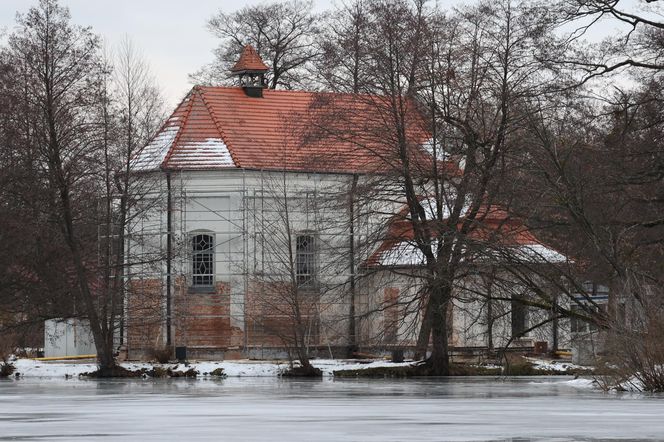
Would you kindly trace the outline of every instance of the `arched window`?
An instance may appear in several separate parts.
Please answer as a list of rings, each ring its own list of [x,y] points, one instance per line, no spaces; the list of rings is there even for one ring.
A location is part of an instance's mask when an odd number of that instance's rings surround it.
[[[298,285],[303,286],[309,286],[314,284],[315,276],[315,239],[313,235],[310,234],[296,235],[296,276]]]
[[[209,287],[213,286],[214,280],[214,238],[212,234],[198,233],[191,235],[192,269],[192,287]]]

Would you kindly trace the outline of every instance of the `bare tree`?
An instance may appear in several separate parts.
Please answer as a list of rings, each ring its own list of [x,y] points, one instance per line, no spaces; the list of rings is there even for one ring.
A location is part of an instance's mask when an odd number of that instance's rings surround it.
[[[317,126],[319,132],[349,140],[375,154],[382,174],[374,191],[365,193],[364,197],[383,201],[388,208],[400,203],[407,208],[396,215],[413,235],[408,241],[422,261],[418,276],[426,281],[427,289],[418,291],[423,307],[419,344],[422,352],[432,338],[432,352],[426,363],[430,374],[449,374],[449,312],[455,289],[472,259],[497,247],[500,233],[487,241],[477,241],[477,235],[494,205],[510,203],[505,167],[518,142],[517,131],[525,125],[529,102],[544,94],[550,78],[541,76],[539,62],[533,57],[534,49],[551,30],[546,11],[521,8],[508,1],[497,4],[482,3],[462,10],[451,18],[422,2],[376,1],[368,4],[366,75],[371,76],[364,88],[366,105],[349,111],[342,99],[336,107],[333,99],[322,97],[319,112],[332,118],[323,119]],[[360,133],[350,133],[359,117],[363,120]]]
[[[642,297],[639,302],[623,305],[609,321],[603,352],[603,361],[607,363],[607,373],[603,373],[601,386],[605,388],[630,388],[638,391],[659,392],[664,391],[664,374],[661,369],[664,358],[664,347],[662,338],[664,334],[664,311],[663,294],[661,288],[646,280],[633,278],[624,288],[631,292],[639,292]]]
[[[145,140],[160,116],[158,95],[129,46],[125,46],[119,65],[126,70],[113,82],[111,62],[101,55],[99,39],[88,29],[70,24],[69,11],[54,0],[42,0],[38,6],[19,16],[17,31],[9,37],[8,47],[3,55],[10,64],[15,66],[7,92],[21,107],[16,108],[11,124],[20,135],[25,175],[11,187],[21,199],[36,207],[32,211],[44,232],[49,232],[49,252],[33,265],[14,267],[17,283],[30,287],[30,283],[53,284],[46,292],[53,298],[47,303],[33,290],[19,290],[16,296],[25,296],[22,321],[39,321],[49,317],[80,317],[88,320],[97,350],[100,376],[118,374],[115,358],[115,341],[123,307],[125,252],[125,227],[132,218],[138,216],[140,195],[128,172],[132,157]],[[44,304],[41,315],[26,307]],[[31,186],[41,191],[32,195],[23,192]],[[31,247],[31,253],[41,253],[38,243]],[[60,277],[47,275],[59,269]]]
[[[663,226],[661,220],[661,153],[657,143],[662,130],[660,111],[662,91],[657,82],[646,77],[636,90],[619,90],[604,97],[602,101],[573,94],[548,109],[533,109],[530,125],[527,154],[532,160],[515,180],[537,198],[523,212],[530,212],[531,220],[555,242],[562,244],[579,263],[576,274],[566,276],[567,289],[583,299],[578,307],[585,319],[599,327],[602,340],[612,345],[600,345],[600,350],[624,356],[628,350],[612,344],[627,341],[609,338],[615,333],[629,334],[631,340],[639,335],[647,343],[648,324],[657,313],[661,299],[661,263]],[[610,288],[608,306],[602,309],[579,283],[585,280],[601,283]],[[528,204],[529,198],[523,195],[521,203]],[[625,331],[631,324],[635,325],[630,334]],[[598,81],[611,81],[602,76]]]
[[[163,120],[163,101],[147,63],[128,37],[124,38],[119,47],[112,66],[107,58],[98,90],[97,107],[100,153],[103,157],[103,175],[99,177],[103,185],[99,198],[100,208],[97,221],[99,226],[99,272],[102,276],[102,297],[106,301],[101,313],[112,324],[114,341],[118,335],[122,340],[127,306],[126,293],[132,289],[129,271],[138,259],[143,267],[160,265],[164,257],[160,251],[133,256],[127,249],[129,238],[146,248],[144,243],[134,235],[139,221],[146,218],[156,210],[163,209],[154,198],[159,191],[159,181],[141,176],[134,171],[134,157],[148,142]]]
[[[662,59],[664,24],[661,20],[661,4],[655,0],[644,0],[631,2],[623,0],[566,0],[552,3],[548,2],[541,3],[541,7],[549,9],[555,16],[561,30],[561,36],[557,43],[541,49],[541,57],[549,61],[553,69],[570,71],[575,80],[572,85],[583,84],[594,78],[623,72],[627,69],[638,69],[652,74],[662,70],[664,66]],[[609,23],[617,28],[612,34],[603,38],[601,42],[589,42],[585,39],[599,28],[600,24]]]
[[[315,250],[320,248],[315,221],[307,222],[308,217],[314,217],[315,210],[309,206],[316,203],[311,199],[296,197],[299,193],[297,184],[287,172],[274,172],[273,177],[266,179],[260,196],[263,230],[260,243],[261,267],[251,278],[250,294],[247,301],[250,320],[264,331],[265,335],[277,337],[287,350],[292,363],[295,355],[301,366],[291,370],[293,374],[309,376],[320,376],[320,371],[311,365],[309,349],[318,345],[320,322],[321,292]]]
[[[95,200],[94,193],[98,188],[93,178],[97,163],[94,123],[90,117],[94,104],[94,92],[98,79],[96,75],[99,70],[99,40],[86,28],[72,26],[69,22],[69,12],[54,1],[42,0],[39,5],[18,18],[19,31],[9,37],[9,56],[13,62],[25,66],[25,74],[20,84],[34,112],[31,116],[34,122],[34,143],[37,156],[36,163],[49,195],[50,218],[60,229],[74,275],[76,293],[79,306],[89,320],[97,348],[100,367],[113,370],[115,363],[112,345],[112,325],[100,318],[94,286],[95,277],[89,272],[88,265],[95,258],[89,246],[94,244],[94,228],[90,229],[90,202]]]
[[[52,233],[39,226],[45,219],[39,200],[40,185],[33,182],[31,186],[25,185],[33,175],[31,162],[35,156],[33,151],[28,150],[27,140],[30,135],[27,106],[22,96],[11,94],[12,77],[20,72],[20,66],[11,65],[5,50],[0,53],[0,109],[0,252],[0,328],[7,351],[20,343],[14,340],[18,333],[17,328],[39,330],[39,324],[44,317],[55,313],[48,296],[42,297],[41,302],[36,302],[39,292],[62,295],[62,278],[51,277],[63,273],[61,267],[55,274],[43,267],[40,256],[47,260],[60,254],[62,249],[45,239]],[[33,312],[32,323],[28,326],[25,315],[26,310]],[[34,348],[40,346],[33,340],[23,341]],[[45,290],[47,286],[45,282],[52,287],[52,291]]]
[[[245,45],[250,44],[254,47],[270,69],[267,81],[270,89],[283,88],[291,89],[312,83],[308,65],[320,54],[315,42],[320,36],[319,23],[321,16],[312,12],[312,1],[292,0],[285,2],[268,3],[245,7],[239,11],[228,14],[221,11],[209,21],[208,27],[213,34],[222,40],[215,52],[215,60],[191,76],[196,83],[215,84],[228,82],[227,75]]]
[[[366,82],[370,77],[370,73],[367,69],[367,43],[366,34],[369,20],[367,8],[368,2],[361,0],[354,0],[333,11],[325,23],[320,41],[321,55],[316,61],[316,72],[326,88],[336,91],[358,93],[366,89]]]

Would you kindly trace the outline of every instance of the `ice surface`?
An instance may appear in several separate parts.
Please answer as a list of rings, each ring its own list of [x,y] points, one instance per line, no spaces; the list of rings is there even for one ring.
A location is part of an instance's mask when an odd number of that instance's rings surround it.
[[[168,440],[261,441],[404,441],[543,440],[552,441],[617,439],[660,440],[664,434],[664,400],[660,397],[631,394],[609,394],[569,386],[567,378],[530,378],[507,381],[494,379],[412,380],[399,381],[353,380],[288,381],[271,378],[231,378],[223,380],[50,380],[26,378],[0,381],[0,440],[45,440],[164,441]]]

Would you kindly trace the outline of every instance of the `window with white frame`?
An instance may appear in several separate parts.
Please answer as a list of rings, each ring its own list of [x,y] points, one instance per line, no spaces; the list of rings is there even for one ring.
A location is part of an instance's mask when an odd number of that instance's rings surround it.
[[[191,237],[192,286],[193,287],[209,287],[213,286],[214,280],[214,235],[207,233],[194,233]]]
[[[301,286],[308,286],[313,285],[315,278],[315,237],[311,234],[302,234],[296,236],[296,274],[297,284]]]

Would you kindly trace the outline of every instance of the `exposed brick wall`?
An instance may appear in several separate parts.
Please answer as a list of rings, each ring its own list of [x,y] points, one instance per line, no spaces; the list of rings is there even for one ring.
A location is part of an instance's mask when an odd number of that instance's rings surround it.
[[[295,317],[293,306],[295,299],[289,284],[272,282],[257,282],[251,284],[246,297],[245,322],[247,333],[247,346],[281,347],[292,342],[294,334]],[[320,343],[320,321],[318,315],[317,303],[319,298],[316,293],[307,293],[303,292],[297,294],[302,322],[302,328],[300,332],[306,334],[308,344],[314,346]]]
[[[173,324],[175,329],[174,342],[175,346],[186,346],[192,349],[196,347],[224,351],[239,344],[237,340],[241,340],[241,331],[236,327],[231,327],[230,302],[230,285],[226,282],[217,282],[211,293],[191,292],[184,282],[184,278],[179,278],[176,282],[176,287],[173,308]]]
[[[126,321],[128,358],[135,358],[150,357],[153,349],[161,348],[165,343],[164,329],[163,288],[162,282],[159,278],[132,280],[127,293],[127,316]]]
[[[217,282],[211,292],[198,292],[190,290],[185,278],[175,278],[172,303],[172,346],[186,346],[189,358],[235,358],[244,357],[246,353],[245,342],[249,348],[282,348],[291,342],[293,335],[293,316],[290,297],[284,293],[284,284],[272,283],[252,283],[245,298],[244,325],[247,335],[242,328],[242,318],[234,322],[231,316],[231,291],[229,282]],[[132,285],[132,294],[129,298],[130,313],[127,325],[128,355],[130,359],[151,358],[153,349],[163,348],[166,342],[165,329],[165,289],[160,279],[139,280]],[[319,297],[314,293],[300,293],[300,306],[303,323],[300,332],[306,335],[309,346],[328,345],[320,336]]]

